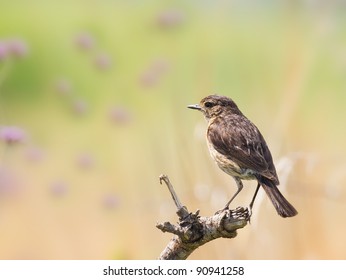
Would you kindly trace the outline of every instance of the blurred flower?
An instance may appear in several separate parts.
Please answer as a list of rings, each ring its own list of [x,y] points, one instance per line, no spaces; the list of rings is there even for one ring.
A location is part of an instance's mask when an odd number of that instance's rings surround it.
[[[142,86],[147,87],[151,87],[157,84],[158,80],[158,76],[154,73],[150,71],[145,71],[140,77],[140,82]]]
[[[82,100],[77,100],[73,102],[73,110],[76,114],[81,115],[87,114],[86,113],[88,109],[88,106],[86,102]]]
[[[78,47],[82,50],[89,50],[93,48],[95,44],[94,38],[92,37],[90,33],[84,32],[82,33],[81,33],[76,36],[76,40],[75,40]]]
[[[94,61],[95,64],[98,69],[103,71],[108,70],[111,66],[111,61],[110,56],[104,53],[101,53],[97,55]]]
[[[17,178],[13,172],[9,169],[5,167],[0,167],[0,194],[3,195],[12,193],[17,191],[18,187],[18,182]]]
[[[164,74],[168,71],[169,67],[170,66],[168,61],[166,59],[162,58],[155,59],[151,66],[152,70],[155,72],[159,74]]]
[[[171,28],[180,25],[184,20],[184,16],[182,12],[178,10],[170,9],[171,10],[167,10],[160,12],[157,16],[157,23],[160,27],[165,28]]]
[[[118,196],[114,194],[108,194],[106,195],[105,195],[102,202],[103,206],[107,209],[114,209],[118,207],[120,203],[120,200]]]
[[[57,197],[61,197],[65,195],[66,195],[68,188],[66,183],[61,181],[57,181],[53,183],[52,183],[50,187],[50,191],[52,195]]]
[[[89,169],[93,167],[95,163],[94,157],[91,155],[87,153],[82,153],[84,154],[80,154],[77,158],[77,164],[80,168],[85,169]]]
[[[132,118],[131,114],[130,113],[126,108],[118,106],[111,108],[109,115],[111,122],[117,124],[126,124],[130,122]]]
[[[166,60],[161,58],[161,59],[154,60],[149,66],[142,74],[140,77],[140,83],[145,87],[150,87],[154,86],[159,82],[163,75],[165,75],[169,68],[169,62]]]
[[[0,61],[5,60],[7,56],[8,52],[8,47],[5,41],[0,41]]]
[[[25,131],[21,128],[14,126],[7,126],[3,127],[0,127],[0,140],[1,140],[8,144],[14,144],[24,142],[24,141],[26,137]]]
[[[28,52],[28,47],[26,42],[22,39],[16,38],[18,39],[12,39],[8,41],[8,49],[9,53],[16,57],[20,57],[19,58],[26,56]]]
[[[56,89],[59,94],[66,95],[70,94],[72,90],[72,87],[69,81],[65,79],[61,79],[57,81],[56,85]]]
[[[26,159],[31,162],[38,162],[42,160],[44,156],[44,153],[41,148],[35,147],[30,147],[26,150],[25,155]]]

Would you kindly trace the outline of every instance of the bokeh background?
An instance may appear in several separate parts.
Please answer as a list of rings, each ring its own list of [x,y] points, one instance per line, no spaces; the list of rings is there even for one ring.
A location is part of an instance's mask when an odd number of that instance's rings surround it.
[[[175,207],[166,188],[160,185],[158,178],[161,173],[168,174],[180,198],[190,211],[201,210],[201,215],[210,215],[222,207],[236,189],[234,181],[218,169],[209,156],[204,137],[206,124],[201,114],[185,108],[212,93],[226,95],[234,99],[245,115],[255,122],[265,137],[272,152],[281,182],[281,190],[300,213],[292,219],[281,219],[262,191],[256,203],[251,225],[239,231],[237,239],[213,241],[194,252],[190,259],[346,259],[346,202],[346,132],[346,6],[344,1],[240,1],[179,0],[175,1],[92,1],[0,0],[0,259],[156,259],[172,236],[155,228],[156,221],[176,222]],[[249,205],[256,183],[246,182],[245,187],[232,206]]]

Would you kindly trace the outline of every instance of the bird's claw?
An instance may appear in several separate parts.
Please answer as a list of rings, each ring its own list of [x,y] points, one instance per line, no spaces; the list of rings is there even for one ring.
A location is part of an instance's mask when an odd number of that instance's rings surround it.
[[[251,222],[251,217],[253,212],[252,211],[252,207],[249,207],[247,208],[248,212],[247,220],[250,224]]]

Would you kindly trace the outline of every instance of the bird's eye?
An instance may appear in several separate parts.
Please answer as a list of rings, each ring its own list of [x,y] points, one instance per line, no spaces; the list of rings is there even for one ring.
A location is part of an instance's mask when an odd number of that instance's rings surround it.
[[[208,108],[214,107],[212,106],[215,105],[211,102],[205,102],[204,106]]]

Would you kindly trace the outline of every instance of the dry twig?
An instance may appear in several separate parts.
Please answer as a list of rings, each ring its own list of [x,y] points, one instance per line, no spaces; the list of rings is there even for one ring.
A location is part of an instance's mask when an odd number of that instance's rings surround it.
[[[169,232],[174,234],[174,236],[160,255],[159,259],[166,260],[181,260],[186,259],[197,248],[208,242],[218,238],[234,238],[237,234],[237,229],[245,227],[249,219],[249,214],[247,208],[239,207],[233,210],[223,210],[218,212],[212,216],[208,217],[203,217],[199,216],[199,209],[194,213],[190,213],[185,206],[183,206],[175,192],[173,187],[166,175],[160,175],[160,183],[164,182],[167,186],[177,207],[177,214],[179,218],[179,222],[176,226],[168,222],[159,223],[155,226],[164,232]]]

